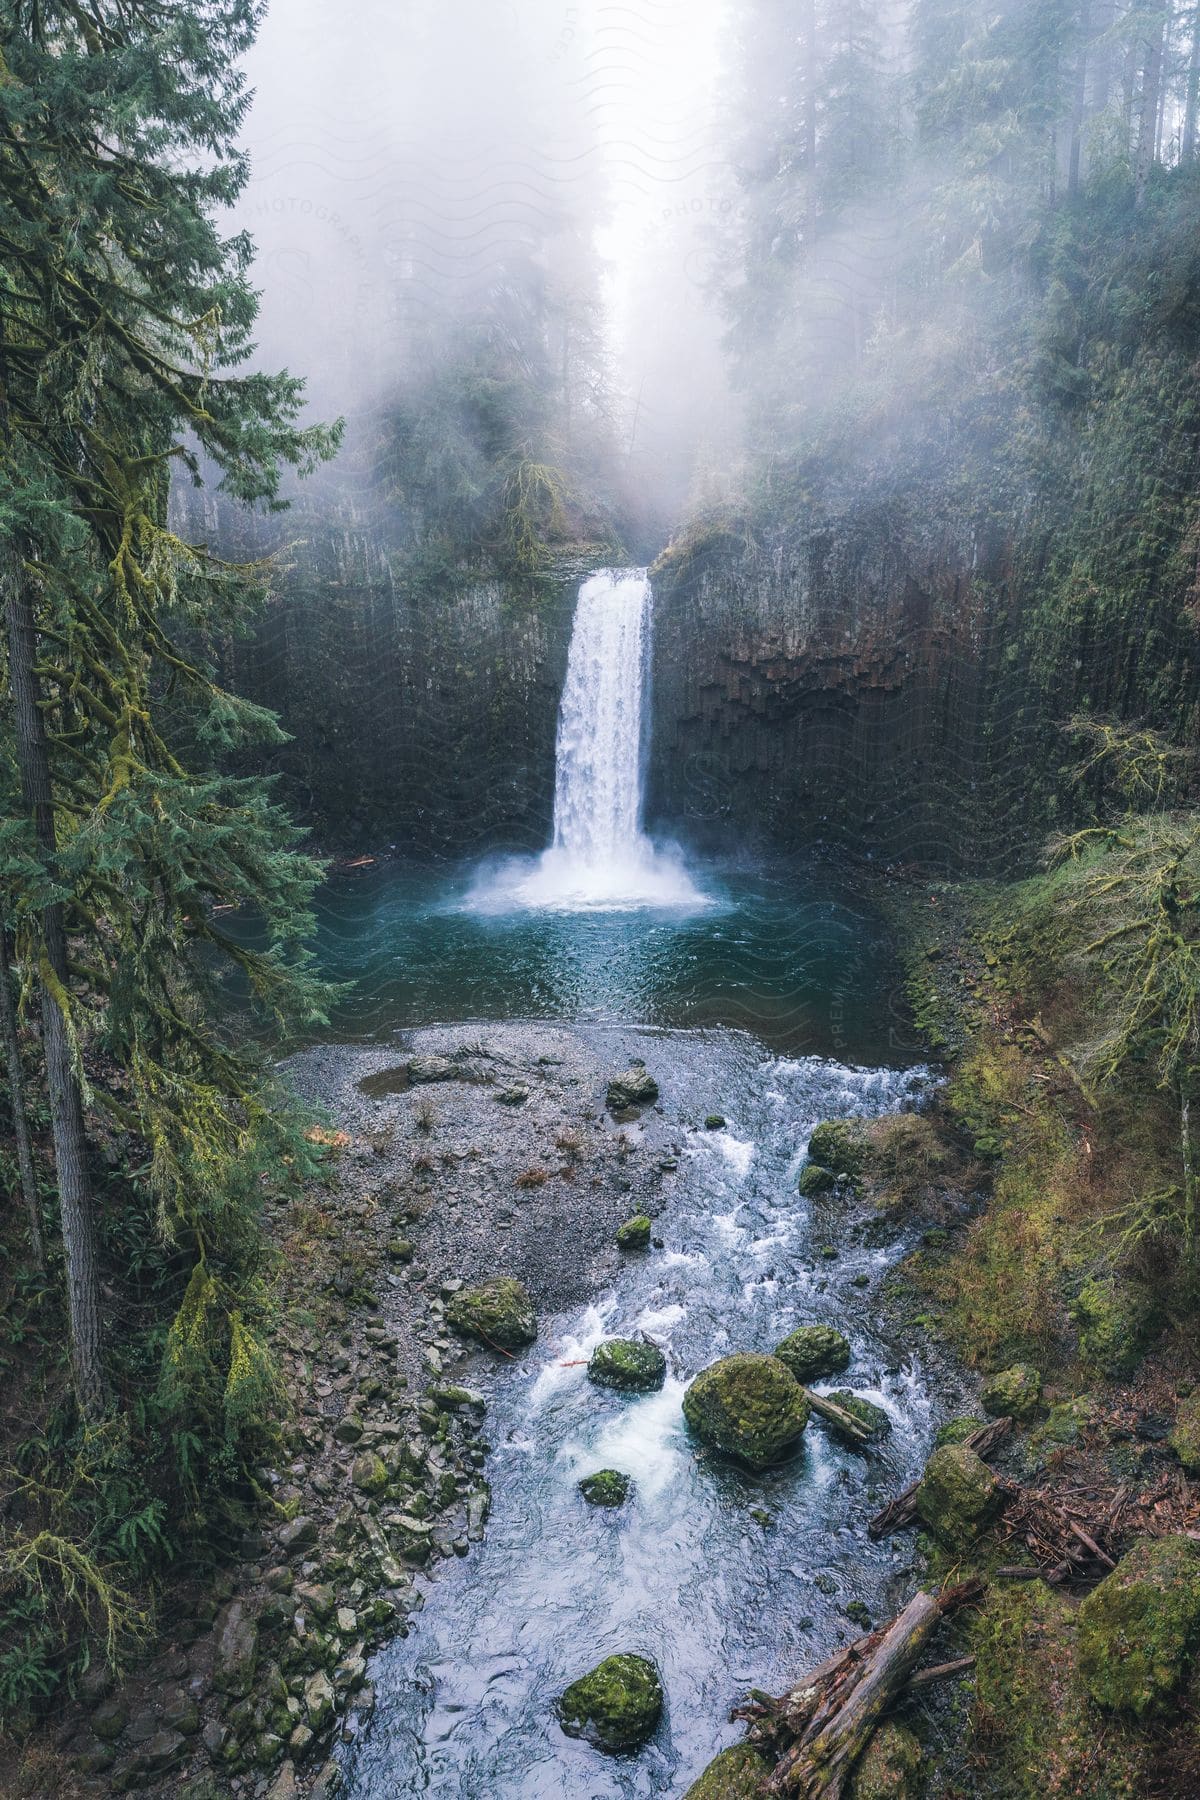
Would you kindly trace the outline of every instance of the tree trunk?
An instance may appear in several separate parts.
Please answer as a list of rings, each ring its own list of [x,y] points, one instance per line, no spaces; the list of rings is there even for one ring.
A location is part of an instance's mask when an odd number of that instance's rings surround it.
[[[1189,1040],[1189,1058],[1184,1064],[1179,1080],[1181,1141],[1183,1184],[1183,1205],[1185,1262],[1190,1272],[1195,1266],[1197,1243],[1197,1179],[1190,1127],[1190,1105],[1192,1076],[1198,1054],[1198,1032],[1194,1029]]]
[[[1160,3],[1154,7],[1148,19],[1144,41],[1145,57],[1143,73],[1138,138],[1134,168],[1135,205],[1140,209],[1143,205],[1156,150],[1162,80],[1166,18],[1165,6]]]
[[[4,916],[0,911],[0,1033],[3,1037],[9,1081],[10,1104],[17,1155],[20,1187],[28,1218],[34,1263],[39,1273],[45,1273],[46,1259],[31,1141],[24,1099],[24,1082],[17,1026],[17,1020],[10,979],[9,938]]]
[[[1084,0],[1080,23],[1080,36],[1074,98],[1068,174],[1068,192],[1074,196],[1080,185],[1083,158],[1082,154],[1089,66],[1089,39],[1091,19],[1091,0]]]
[[[1197,116],[1200,109],[1200,9],[1198,7],[1193,24],[1184,122],[1182,131],[1181,158],[1184,163],[1190,163],[1195,157],[1197,133]]]
[[[97,1419],[105,1404],[100,1296],[93,1201],[89,1181],[81,1095],[68,1020],[59,1001],[68,993],[67,943],[62,905],[45,905],[40,915],[42,968],[41,1011],[66,1271],[72,1372],[77,1400],[85,1419]],[[57,851],[48,745],[36,674],[36,627],[31,593],[19,546],[10,539],[0,572],[6,593],[10,676],[22,788],[41,855],[52,867]]]
[[[864,1666],[864,1671],[847,1700],[811,1741],[805,1743],[791,1768],[777,1770],[770,1789],[777,1793],[805,1796],[805,1800],[839,1800],[855,1763],[888,1706],[905,1683],[940,1622],[943,1614],[934,1595],[918,1592],[888,1630]]]
[[[1111,94],[1113,71],[1113,48],[1112,33],[1115,21],[1115,0],[1094,0],[1090,10],[1095,26],[1095,36],[1090,58],[1092,72],[1090,102],[1090,110],[1093,116],[1104,113],[1108,108]]]

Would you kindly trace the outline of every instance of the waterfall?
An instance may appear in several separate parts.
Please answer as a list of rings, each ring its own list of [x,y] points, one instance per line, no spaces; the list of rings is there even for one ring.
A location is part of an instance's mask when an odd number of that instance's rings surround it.
[[[692,909],[711,904],[691,881],[676,850],[659,848],[643,833],[644,705],[648,687],[652,586],[644,568],[594,572],[580,587],[558,720],[553,841],[533,866],[509,863],[472,892],[469,904],[478,909],[538,908],[562,911],[632,910],[641,908]]]
[[[644,570],[602,572],[589,577],[580,587],[558,724],[553,848],[582,867],[599,866],[613,858],[623,859],[643,853],[642,814],[642,717],[651,586]]]

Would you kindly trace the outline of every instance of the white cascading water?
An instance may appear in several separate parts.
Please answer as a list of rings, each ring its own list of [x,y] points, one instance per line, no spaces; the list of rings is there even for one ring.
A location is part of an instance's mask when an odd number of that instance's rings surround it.
[[[580,587],[558,724],[553,849],[583,868],[602,866],[613,858],[623,859],[643,845],[641,826],[642,705],[644,688],[650,585],[644,570],[594,574]]]
[[[645,569],[599,571],[580,586],[558,723],[553,843],[532,868],[510,865],[490,882],[489,904],[570,911],[698,907],[710,903],[691,882],[677,853],[657,849],[643,832],[643,702],[646,691],[652,595]]]

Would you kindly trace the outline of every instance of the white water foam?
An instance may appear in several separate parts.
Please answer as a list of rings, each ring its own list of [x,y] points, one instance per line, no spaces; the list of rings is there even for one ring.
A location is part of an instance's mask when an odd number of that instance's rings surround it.
[[[553,843],[535,862],[514,858],[481,872],[464,903],[468,910],[485,913],[537,910],[573,912],[642,910],[693,911],[715,903],[693,884],[678,850],[656,846],[643,831],[644,741],[643,708],[649,658],[651,590],[646,570],[613,570],[594,573],[580,587],[558,724]]]

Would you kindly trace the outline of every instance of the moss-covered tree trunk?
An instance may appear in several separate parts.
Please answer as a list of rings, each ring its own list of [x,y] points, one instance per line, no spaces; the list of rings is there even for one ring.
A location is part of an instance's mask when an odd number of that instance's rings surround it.
[[[45,1271],[46,1261],[30,1133],[24,1098],[24,1078],[21,1060],[16,1011],[10,977],[10,940],[4,913],[0,908],[0,1035],[3,1039],[9,1086],[9,1101],[18,1165],[19,1183],[28,1218],[32,1251],[36,1268],[41,1272]]]
[[[102,1354],[102,1325],[94,1212],[88,1169],[81,1093],[67,1010],[69,985],[66,930],[62,905],[56,902],[44,905],[39,913],[41,1012],[66,1269],[72,1372],[77,1399],[84,1417],[94,1420],[103,1410],[105,1395]],[[10,541],[0,573],[6,604],[10,675],[22,791],[41,856],[52,869],[57,849],[48,743],[36,669],[36,628],[32,598],[19,547]]]

